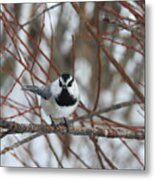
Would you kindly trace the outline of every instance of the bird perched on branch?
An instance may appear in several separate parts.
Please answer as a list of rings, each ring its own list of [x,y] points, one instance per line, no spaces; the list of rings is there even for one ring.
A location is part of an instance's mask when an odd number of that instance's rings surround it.
[[[35,86],[31,85],[25,85],[22,89],[25,91],[29,91],[41,96],[41,106],[44,110],[46,114],[50,116],[51,120],[53,126],[56,127],[54,120],[63,118],[68,132],[68,126],[66,118],[68,118],[76,109],[78,105],[79,101],[79,89],[76,81],[70,74],[66,73],[64,73],[57,79],[50,84],[46,86],[42,87]]]

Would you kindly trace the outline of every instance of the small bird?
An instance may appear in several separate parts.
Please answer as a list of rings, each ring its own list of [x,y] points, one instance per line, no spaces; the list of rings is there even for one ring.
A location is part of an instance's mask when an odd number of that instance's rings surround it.
[[[76,81],[74,77],[67,73],[64,73],[57,79],[50,84],[46,86],[42,87],[35,86],[31,85],[27,85],[23,86],[22,90],[27,91],[29,91],[41,96],[41,106],[47,115],[50,116],[52,124],[52,126],[56,127],[54,120],[63,118],[68,132],[68,126],[66,118],[68,118],[76,109],[79,103],[79,101],[80,95],[78,86]]]

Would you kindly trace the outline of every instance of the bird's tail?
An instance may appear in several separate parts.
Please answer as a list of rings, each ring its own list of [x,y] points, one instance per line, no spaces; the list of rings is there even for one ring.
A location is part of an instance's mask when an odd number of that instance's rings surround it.
[[[24,85],[22,89],[24,91],[29,91],[41,96],[42,98],[47,99],[49,99],[47,98],[51,96],[51,95],[46,89],[46,88],[36,86],[30,85]]]
[[[39,87],[31,85],[24,85],[22,88],[23,91],[30,91],[34,93],[38,93],[39,89]]]
[[[24,91],[29,91],[39,95],[43,94],[42,93],[42,89],[39,87],[31,85],[24,85],[22,89]]]

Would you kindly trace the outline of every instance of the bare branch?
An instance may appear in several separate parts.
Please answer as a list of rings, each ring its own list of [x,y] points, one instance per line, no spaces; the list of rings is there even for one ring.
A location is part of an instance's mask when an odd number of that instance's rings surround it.
[[[110,62],[111,62],[121,75],[124,80],[125,80],[135,93],[140,100],[144,103],[145,102],[145,98],[144,96],[131,79],[126,73],[122,66],[121,65],[110,53],[108,49],[104,46],[102,46],[102,49],[105,54],[108,58]],[[94,39],[99,45],[100,43],[100,41],[92,29],[92,27],[85,16],[84,15],[79,6],[76,2],[72,2],[72,5],[73,7],[79,15],[81,19],[84,23],[87,29],[90,33]]]
[[[73,127],[69,127],[69,134],[74,135],[93,136],[103,137],[112,138],[124,138],[131,139],[144,140],[145,135],[143,130],[136,130],[136,131],[123,128],[116,128],[102,127],[96,127],[92,128],[86,127],[79,127],[75,128]],[[54,128],[54,127],[47,125],[40,124],[42,125],[34,124],[21,124],[14,122],[10,122],[3,120],[0,121],[0,126],[1,128],[5,128],[12,131],[9,131],[9,134],[16,133],[16,134],[21,133],[39,133],[43,134],[52,133],[56,133],[58,132],[63,134],[67,134],[67,131],[65,127],[61,125],[57,127],[57,129]]]

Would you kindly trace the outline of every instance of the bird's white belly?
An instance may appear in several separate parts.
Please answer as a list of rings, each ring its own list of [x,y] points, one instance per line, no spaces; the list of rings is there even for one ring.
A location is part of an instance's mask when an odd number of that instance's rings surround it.
[[[51,115],[53,119],[54,118],[57,119],[62,118],[66,118],[70,116],[75,110],[78,104],[78,101],[75,105],[71,106],[58,106],[53,98],[49,99],[51,100],[47,100],[41,99],[41,105],[47,115]]]

